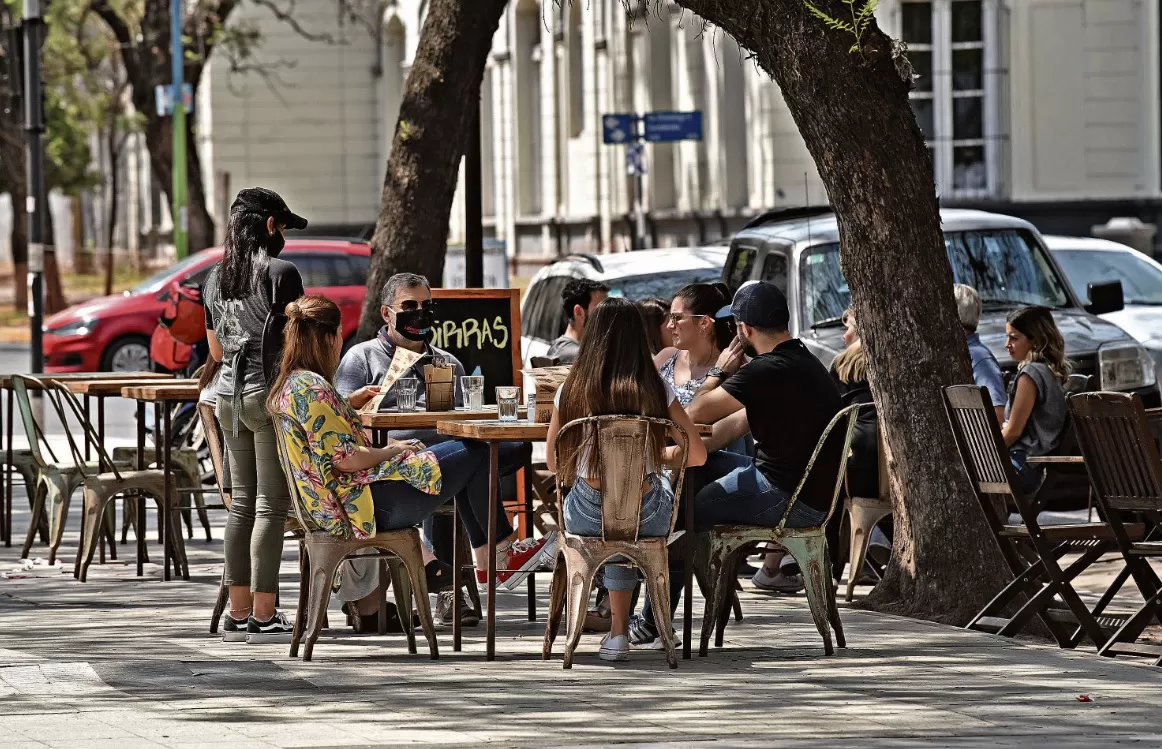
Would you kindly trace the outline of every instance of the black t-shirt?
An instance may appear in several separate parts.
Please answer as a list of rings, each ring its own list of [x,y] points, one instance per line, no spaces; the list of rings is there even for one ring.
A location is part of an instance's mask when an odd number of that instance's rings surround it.
[[[267,320],[272,310],[283,313],[287,304],[300,298],[304,292],[301,276],[293,263],[271,257],[268,268],[268,282],[242,300],[222,300],[219,293],[220,262],[212,269],[203,287],[207,329],[214,331],[223,351],[223,365],[218,382],[218,394],[233,395],[237,387],[242,394],[265,390],[268,386],[266,371],[270,360],[281,346],[282,324],[267,326]],[[243,368],[240,382],[235,367]],[[285,318],[280,314],[275,319],[285,323]]]
[[[745,406],[751,431],[756,443],[756,466],[770,482],[789,493],[795,492],[824,430],[841,407],[839,392],[827,370],[799,339],[791,339],[746,364],[722,384],[723,389]],[[828,507],[814,507],[826,513]],[[805,497],[807,504],[815,506]]]

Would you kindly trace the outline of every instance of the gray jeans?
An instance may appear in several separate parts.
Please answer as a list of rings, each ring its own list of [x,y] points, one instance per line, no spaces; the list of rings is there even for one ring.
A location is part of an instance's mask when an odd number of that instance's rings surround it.
[[[278,457],[273,423],[265,407],[266,391],[244,394],[237,437],[226,426],[233,423],[233,403],[230,397],[220,397],[217,404],[217,416],[224,429],[232,491],[232,502],[224,537],[225,583],[230,586],[248,586],[256,593],[277,593],[285,522],[290,507],[288,485]]]

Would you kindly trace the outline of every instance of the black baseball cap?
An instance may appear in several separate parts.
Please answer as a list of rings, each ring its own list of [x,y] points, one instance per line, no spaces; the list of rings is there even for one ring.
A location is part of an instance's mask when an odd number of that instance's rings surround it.
[[[240,190],[237,195],[231,207],[231,214],[244,213],[251,213],[260,215],[265,218],[273,217],[276,223],[289,229],[298,230],[306,229],[308,223],[306,219],[292,212],[282,198],[275,192],[266,188],[255,187]]]
[[[715,318],[733,318],[737,321],[759,328],[785,329],[789,322],[789,309],[786,297],[780,289],[772,283],[761,281],[752,281],[743,285],[737,290],[731,305],[722,308],[716,313]]]

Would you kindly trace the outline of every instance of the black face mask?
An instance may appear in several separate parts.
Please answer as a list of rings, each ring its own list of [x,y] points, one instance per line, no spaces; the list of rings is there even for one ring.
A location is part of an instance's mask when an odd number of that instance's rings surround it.
[[[267,253],[269,257],[278,257],[285,246],[285,238],[282,232],[276,231],[274,234],[269,236],[268,241]]]
[[[434,316],[432,310],[428,307],[418,309],[399,311],[395,312],[395,329],[403,338],[413,341],[429,341],[432,337],[432,327],[434,323]]]

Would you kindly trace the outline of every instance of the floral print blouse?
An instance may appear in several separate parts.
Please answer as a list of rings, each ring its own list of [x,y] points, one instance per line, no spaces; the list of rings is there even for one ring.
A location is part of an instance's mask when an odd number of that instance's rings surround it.
[[[441,488],[441,472],[436,457],[430,452],[417,453],[403,460],[384,461],[371,468],[355,472],[344,472],[334,466],[335,461],[345,459],[369,444],[356,412],[321,375],[305,370],[295,370],[288,379],[276,402],[279,425],[285,437],[291,472],[307,515],[320,528],[340,537],[362,539],[376,534],[374,509],[370,484],[379,481],[400,480],[427,494],[438,494]]]

